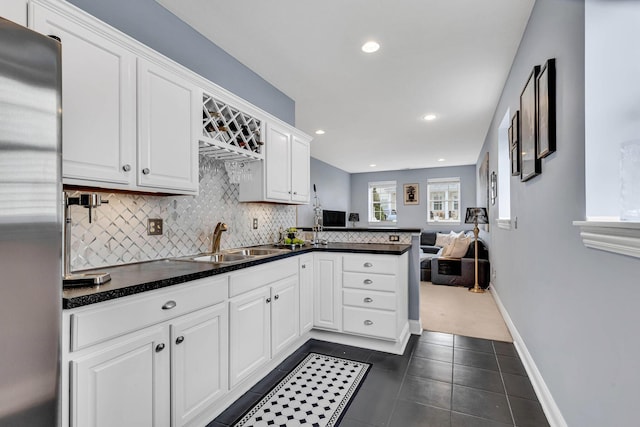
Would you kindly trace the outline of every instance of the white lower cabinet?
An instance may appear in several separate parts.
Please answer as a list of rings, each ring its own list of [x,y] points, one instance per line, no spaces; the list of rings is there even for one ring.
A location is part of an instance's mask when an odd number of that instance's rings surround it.
[[[170,327],[171,343],[172,418],[173,426],[184,426],[202,411],[214,403],[228,391],[228,377],[227,373],[228,359],[228,320],[226,304],[222,303],[213,307],[204,309],[173,322]]]
[[[81,427],[118,427],[125,426],[156,427],[169,426],[170,419],[169,408],[170,395],[169,384],[169,370],[168,329],[164,327],[151,327],[140,333],[134,333],[112,341],[109,345],[95,352],[71,361],[71,382],[70,386],[71,412],[70,425]]]
[[[214,278],[201,279],[182,285],[66,311],[63,316],[63,326],[68,332],[63,337],[62,369],[63,387],[68,388],[69,393],[63,393],[63,425],[74,427],[162,427],[187,425],[205,410],[209,409],[228,392],[228,310],[226,302],[228,294],[228,275]],[[90,344],[87,337],[97,337]]]
[[[314,321],[314,268],[313,253],[299,256],[299,285],[300,307],[300,334],[304,333],[312,329]]]
[[[239,295],[229,300],[229,383],[231,388],[236,386],[294,341],[299,335],[298,311],[300,306],[298,299],[298,287],[297,260],[284,261],[287,268],[280,270],[277,266],[267,267],[255,267],[254,285],[258,287],[260,282],[255,279],[264,273],[268,276],[281,272],[286,275],[290,270],[295,273],[285,278],[263,285],[257,289]],[[242,278],[238,283],[237,289],[245,288]],[[251,269],[242,273],[243,278],[249,277]],[[235,284],[232,277],[231,289]]]
[[[230,319],[230,357],[229,376],[230,386],[233,387],[252,373],[260,366],[268,361],[270,357],[271,326],[270,321],[270,289],[266,287],[232,299],[229,304]]]
[[[342,329],[342,260],[343,254],[339,253],[319,252],[314,254],[314,267],[313,271],[314,279],[314,320],[313,324],[316,328],[339,331]]]

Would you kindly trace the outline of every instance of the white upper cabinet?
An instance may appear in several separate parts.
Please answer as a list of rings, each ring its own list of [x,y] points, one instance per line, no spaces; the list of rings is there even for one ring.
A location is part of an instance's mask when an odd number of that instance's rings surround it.
[[[239,200],[243,202],[260,201],[294,204],[307,204],[310,200],[310,144],[311,138],[292,127],[272,121],[266,121],[265,161],[253,162],[251,166],[252,180],[240,182]]]
[[[143,59],[138,59],[138,185],[142,187],[150,187],[158,189],[171,189],[198,192],[198,144],[197,140],[198,124],[194,119],[199,110],[199,99],[201,98],[195,86],[179,76]]]
[[[87,181],[87,185],[100,185],[104,183],[117,183],[127,186],[135,183],[135,96],[135,57],[132,52],[109,40],[83,23],[35,3],[30,10],[31,27],[41,33],[58,37],[62,42],[63,132],[63,179]]]
[[[116,30],[70,5],[36,0],[30,2],[29,23],[31,28],[43,34],[57,36],[62,42],[63,184],[126,190],[180,194],[198,194],[198,146],[197,137],[200,115],[199,100],[201,96],[195,85],[187,81],[179,67],[160,55],[123,35]]]

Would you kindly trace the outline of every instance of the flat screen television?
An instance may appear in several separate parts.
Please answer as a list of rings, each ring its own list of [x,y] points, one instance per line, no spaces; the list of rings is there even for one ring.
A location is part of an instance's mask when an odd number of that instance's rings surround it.
[[[347,212],[343,211],[323,210],[323,221],[322,225],[325,227],[346,227],[346,213]]]

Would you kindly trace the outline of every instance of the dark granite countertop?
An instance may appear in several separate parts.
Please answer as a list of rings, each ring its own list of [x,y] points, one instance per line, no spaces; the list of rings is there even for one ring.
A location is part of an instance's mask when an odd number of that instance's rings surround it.
[[[111,280],[103,285],[63,288],[63,309],[69,309],[140,293],[215,275],[221,274],[294,256],[304,253],[316,251],[383,254],[400,255],[410,250],[411,246],[406,244],[331,243],[330,243],[327,245],[307,246],[275,255],[256,258],[243,262],[225,265],[172,259],[166,259],[88,270],[86,272],[108,272],[111,276]]]
[[[325,231],[333,231],[356,232],[383,232],[390,233],[388,232],[417,233],[421,233],[423,229],[417,228],[409,228],[387,227],[346,227],[323,227],[322,230]],[[297,229],[305,231],[313,231],[313,227],[296,227]]]

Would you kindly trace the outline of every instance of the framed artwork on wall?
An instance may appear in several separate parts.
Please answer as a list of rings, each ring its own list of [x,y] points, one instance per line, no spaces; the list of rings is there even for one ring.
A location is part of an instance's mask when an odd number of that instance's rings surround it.
[[[541,170],[541,164],[540,160],[537,156],[537,141],[536,108],[537,104],[536,89],[536,79],[539,73],[540,67],[536,64],[530,74],[520,96],[520,153],[521,181],[526,181],[540,174]]]
[[[520,175],[520,156],[519,152],[520,130],[519,122],[520,112],[517,110],[511,120],[511,125],[509,129],[510,154],[511,170],[511,175],[516,176]]]
[[[537,92],[537,107],[536,111],[537,117],[537,150],[536,154],[538,159],[541,159],[556,151],[555,104],[555,59],[551,58],[546,62],[536,80]]]
[[[404,200],[405,205],[419,205],[419,184],[414,183],[412,184],[404,184],[403,188]]]

